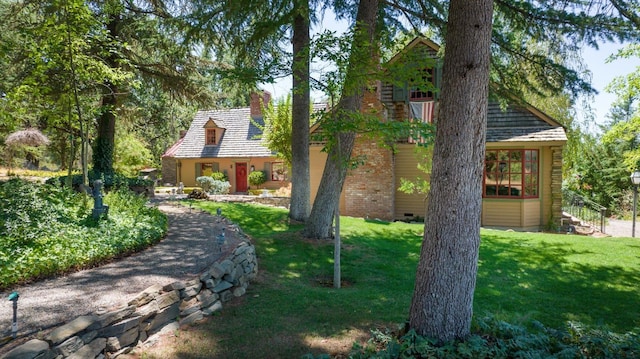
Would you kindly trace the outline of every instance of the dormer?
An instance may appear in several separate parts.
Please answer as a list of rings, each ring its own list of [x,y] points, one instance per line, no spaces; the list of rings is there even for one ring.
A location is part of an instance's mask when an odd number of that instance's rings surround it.
[[[439,50],[439,46],[430,40],[418,36],[403,49],[388,61],[387,67],[391,74],[394,84],[393,83],[392,101],[409,103],[412,102],[426,102],[438,100],[439,94],[439,90],[441,86],[442,62],[438,55]]]
[[[218,146],[223,135],[225,129],[217,125],[213,118],[209,118],[203,127],[204,128],[205,142],[205,146]]]

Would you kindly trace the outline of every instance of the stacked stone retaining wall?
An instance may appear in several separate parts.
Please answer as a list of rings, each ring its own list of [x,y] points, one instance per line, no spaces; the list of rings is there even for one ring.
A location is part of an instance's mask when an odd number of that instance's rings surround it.
[[[190,324],[201,320],[217,311],[221,310],[225,302],[245,294],[250,281],[256,277],[258,269],[254,246],[246,241],[241,241],[235,248],[230,255],[217,261],[196,278],[183,282],[175,282],[166,286],[154,285],[140,293],[126,305],[113,311],[101,312],[79,317],[57,328],[40,338],[30,340],[4,355],[2,359],[48,359],[69,358],[73,359],[114,358],[121,354],[130,352],[135,346],[142,344],[165,327]]]

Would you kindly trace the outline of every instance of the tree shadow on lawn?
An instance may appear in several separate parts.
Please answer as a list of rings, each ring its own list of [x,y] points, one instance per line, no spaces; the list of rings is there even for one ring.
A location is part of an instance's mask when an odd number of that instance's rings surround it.
[[[550,327],[561,327],[568,321],[576,321],[590,325],[604,325],[617,332],[626,332],[640,326],[640,291],[637,286],[640,281],[640,274],[615,264],[615,257],[611,261],[611,265],[587,265],[571,261],[569,257],[594,255],[594,251],[569,249],[566,244],[539,242],[535,243],[503,238],[498,235],[485,235],[482,238],[478,276],[475,297],[475,311],[477,316],[485,313],[504,314],[515,320],[514,315],[522,316],[526,320],[537,320]]]
[[[369,226],[367,230],[359,230],[357,222],[344,221],[342,264],[343,277],[352,281],[352,285],[340,290],[317,285],[317,277],[330,277],[333,272],[333,241],[306,241],[299,233],[300,225],[289,226],[284,209],[281,213],[270,208],[235,204],[225,209],[242,228],[253,234],[259,258],[260,277],[249,288],[249,292],[232,307],[228,306],[205,324],[188,329],[188,348],[177,342],[174,353],[179,358],[298,357],[306,353],[346,354],[354,342],[365,340],[371,329],[378,327],[393,328],[407,318],[422,239],[419,235],[422,228],[393,231],[389,224]],[[514,239],[510,236],[483,233],[475,301],[475,316],[491,313],[510,322],[537,320],[549,327],[563,327],[568,319],[591,325],[607,325],[616,332],[630,331],[640,322],[638,311],[640,296],[635,284],[640,280],[639,275],[614,264],[610,265],[590,266],[572,262],[569,257],[589,253],[573,249],[568,245]],[[194,347],[209,349],[199,352]]]

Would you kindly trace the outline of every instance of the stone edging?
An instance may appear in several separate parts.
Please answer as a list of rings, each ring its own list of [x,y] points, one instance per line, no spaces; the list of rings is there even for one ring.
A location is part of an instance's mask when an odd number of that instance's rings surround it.
[[[197,277],[185,282],[175,282],[166,286],[154,285],[141,292],[125,306],[112,311],[77,317],[73,320],[54,329],[41,339],[32,339],[8,352],[2,359],[42,359],[65,358],[78,359],[116,357],[121,354],[128,353],[138,345],[145,343],[150,337],[166,327],[175,323],[182,325],[194,323],[222,309],[222,303],[245,294],[250,281],[256,277],[258,271],[257,260],[254,246],[246,240],[239,243],[230,255],[215,262]]]

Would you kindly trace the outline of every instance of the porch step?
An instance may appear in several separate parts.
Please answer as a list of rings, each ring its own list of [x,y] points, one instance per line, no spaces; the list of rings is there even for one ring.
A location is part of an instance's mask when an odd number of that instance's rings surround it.
[[[596,232],[596,228],[589,224],[585,224],[578,218],[573,216],[566,212],[563,212],[561,220],[561,228],[567,228],[567,233],[572,233],[582,235],[591,235]]]

